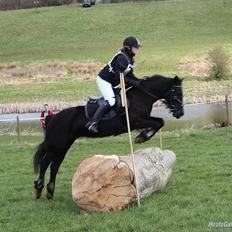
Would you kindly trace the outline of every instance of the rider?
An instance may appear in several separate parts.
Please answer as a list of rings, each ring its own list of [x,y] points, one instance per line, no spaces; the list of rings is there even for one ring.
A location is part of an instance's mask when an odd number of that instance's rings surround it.
[[[134,56],[139,52],[139,48],[141,45],[138,39],[132,36],[128,36],[130,37],[125,38],[123,42],[123,47],[100,72],[97,77],[96,81],[99,89],[104,99],[104,103],[100,105],[90,121],[86,124],[86,128],[93,133],[97,133],[98,131],[97,127],[98,123],[102,118],[110,109],[110,108],[114,106],[115,102],[115,95],[112,87],[118,86],[120,82],[120,73],[124,73],[125,82],[127,85],[134,86],[138,86],[140,81],[133,73],[134,63]]]

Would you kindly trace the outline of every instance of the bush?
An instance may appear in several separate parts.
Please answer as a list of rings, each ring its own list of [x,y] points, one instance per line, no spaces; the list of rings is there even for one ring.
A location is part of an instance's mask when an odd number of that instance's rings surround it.
[[[230,69],[229,65],[230,61],[230,56],[228,52],[222,47],[217,47],[211,50],[210,50],[208,54],[210,63],[211,63],[211,67],[209,71],[209,75],[210,79],[214,79],[218,80],[227,79],[230,77]]]

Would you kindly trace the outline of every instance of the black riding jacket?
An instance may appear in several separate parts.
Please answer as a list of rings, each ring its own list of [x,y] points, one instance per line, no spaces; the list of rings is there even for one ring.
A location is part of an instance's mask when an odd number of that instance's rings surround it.
[[[126,49],[123,49],[115,55],[107,65],[100,71],[98,75],[104,80],[112,84],[112,86],[116,86],[119,85],[120,81],[120,73],[124,74],[125,81],[127,84],[127,80],[130,79],[134,80],[138,80],[136,76],[135,76],[133,72],[134,66],[134,54],[132,54],[130,50],[125,48]]]

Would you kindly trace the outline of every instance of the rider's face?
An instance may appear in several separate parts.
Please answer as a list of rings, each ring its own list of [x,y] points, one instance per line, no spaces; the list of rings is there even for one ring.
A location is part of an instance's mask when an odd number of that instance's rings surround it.
[[[44,111],[47,112],[48,112],[48,105],[45,105],[44,107]]]
[[[132,53],[136,55],[139,51],[139,49],[140,48],[132,47]]]

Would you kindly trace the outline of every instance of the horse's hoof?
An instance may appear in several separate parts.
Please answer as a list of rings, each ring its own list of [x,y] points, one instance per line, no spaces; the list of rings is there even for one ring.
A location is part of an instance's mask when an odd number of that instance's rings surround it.
[[[47,200],[52,200],[53,198],[53,194],[48,192],[47,191],[46,198],[47,196]]]
[[[53,198],[55,187],[55,183],[53,182],[49,182],[51,183],[47,184],[47,192],[46,196],[48,200],[51,200]]]
[[[137,136],[134,141],[134,142],[138,144],[139,143],[144,143],[146,141],[144,137],[140,136]]]
[[[34,195],[35,199],[39,199],[41,196],[41,192],[39,192],[36,188],[34,191]]]

